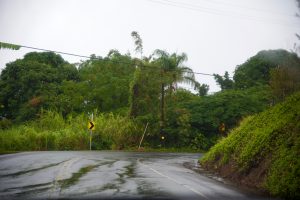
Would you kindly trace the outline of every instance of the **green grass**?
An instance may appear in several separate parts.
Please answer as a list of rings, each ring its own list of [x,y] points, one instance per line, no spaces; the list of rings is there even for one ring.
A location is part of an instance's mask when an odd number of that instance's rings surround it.
[[[199,153],[199,150],[195,150],[195,149],[189,147],[173,148],[155,148],[145,147],[140,151],[145,152],[157,152],[174,153]],[[138,148],[131,148],[130,150],[134,151],[138,151]]]
[[[89,134],[88,125],[89,117],[85,115],[69,116],[64,118],[59,113],[51,111],[42,111],[39,119],[22,124],[14,126],[8,129],[0,129],[0,152],[31,151],[68,150],[89,150]],[[115,150],[136,151],[144,130],[144,124],[139,124],[133,120],[126,117],[110,113],[111,114],[95,114],[94,117],[95,129],[92,134],[92,150]],[[150,152],[200,152],[196,150],[190,147],[172,148],[157,148],[145,147],[143,151]]]
[[[7,151],[1,150],[0,153],[0,155],[11,154],[18,153],[21,151]]]
[[[39,119],[21,125],[15,126],[9,129],[0,130],[0,152],[31,151],[56,150],[89,150],[89,132],[87,128],[89,117],[84,115],[73,116],[69,116],[65,119],[58,113],[50,111],[43,111]],[[102,114],[96,115],[95,113],[94,121],[96,125],[96,128],[92,135],[92,147],[94,150],[126,148],[137,145],[142,133],[142,128],[126,117],[122,117],[118,115],[108,114]]]
[[[243,176],[247,176],[253,168],[260,167],[262,161],[270,160],[265,179],[262,178],[261,187],[267,190],[274,195],[292,199],[300,197],[300,92],[289,98],[284,102],[277,105],[259,114],[244,119],[240,125],[230,133],[228,137],[223,139],[209,150],[209,152],[200,160],[201,164],[207,168],[212,168],[219,169],[223,166],[229,163],[235,163],[237,172]]]

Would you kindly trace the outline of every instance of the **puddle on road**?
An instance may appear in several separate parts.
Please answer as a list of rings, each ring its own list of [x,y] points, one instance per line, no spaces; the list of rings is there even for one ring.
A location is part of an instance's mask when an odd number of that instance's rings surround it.
[[[108,165],[112,163],[113,162],[102,162],[104,163],[100,163],[93,165],[91,165],[80,168],[81,169],[77,172],[73,173],[71,177],[70,178],[57,181],[59,184],[61,188],[61,189],[65,189],[71,186],[76,184],[79,180],[82,177],[94,169],[100,166]]]
[[[124,167],[125,168],[125,172],[121,173],[116,173],[119,177],[120,178],[116,179],[120,184],[124,184],[125,183],[127,178],[133,178],[135,175],[134,171],[135,171],[134,165],[133,163]]]
[[[70,178],[59,180],[53,181],[46,183],[31,185],[23,186],[21,187],[9,188],[4,191],[8,195],[12,197],[28,197],[39,196],[47,193],[51,191],[55,192],[55,190],[59,194],[63,194],[62,192],[67,189],[75,185],[79,182],[81,178],[85,176],[92,171],[101,166],[106,166],[110,169],[116,161],[107,161],[105,162],[100,162],[90,165],[82,167],[76,172],[72,174]],[[118,173],[116,173],[117,177],[109,182],[105,183],[99,187],[91,190],[87,189],[83,194],[87,193],[87,194],[107,192],[117,196],[120,192],[124,194],[140,194],[148,196],[151,192],[150,193],[142,192],[147,188],[145,185],[141,187],[140,186],[129,188],[127,186],[128,179],[136,177],[135,171],[135,167],[136,163],[130,163],[120,168]],[[47,165],[42,167],[29,170],[8,175],[6,176],[17,176],[23,174],[40,170],[51,167],[56,166],[62,163],[62,162]],[[76,195],[71,193],[68,195]],[[124,191],[122,191],[123,187]]]
[[[154,186],[154,185],[144,181],[142,181],[138,184],[140,185],[137,187],[138,196],[141,196],[146,198],[155,199],[170,199],[169,194],[156,188],[156,190]]]
[[[9,188],[6,189],[1,191],[2,192],[7,192],[15,190],[33,189],[45,186],[49,186],[50,187],[52,186],[52,182],[47,182],[49,183],[45,183],[30,185],[17,187]]]
[[[34,172],[38,171],[52,167],[57,166],[62,163],[66,161],[62,161],[62,162],[55,163],[46,165],[41,167],[27,170],[21,171],[14,173],[3,175],[0,176],[0,178],[5,177],[15,177],[26,174],[32,172]]]
[[[21,197],[25,199],[27,199],[24,197],[28,196],[26,197],[32,197],[45,192],[51,190],[52,186],[52,183],[50,186],[48,183],[48,187],[36,188],[32,190],[28,190],[16,193],[15,197],[16,196],[17,197]]]
[[[128,165],[123,167],[122,168],[119,173],[116,173],[117,176],[118,174],[118,178],[116,178],[98,188],[90,189],[86,192],[87,194],[98,193],[107,192],[112,195],[120,195],[120,192],[124,194],[130,194],[131,190],[125,190],[121,192],[122,188],[126,188],[126,184],[128,184],[128,179],[136,177],[135,176],[135,165],[136,164],[132,163]],[[108,166],[111,167],[112,165],[112,164]]]
[[[37,195],[42,195],[48,193],[57,187],[59,188],[59,193],[64,189],[65,189],[74,185],[79,181],[81,177],[85,176],[86,174],[90,172],[94,169],[100,166],[109,165],[110,165],[114,162],[109,161],[111,162],[104,162],[91,165],[80,168],[78,172],[72,173],[72,175],[70,178],[61,180],[44,183],[29,185],[17,187],[8,188],[4,190],[0,191],[0,197],[22,198],[25,197],[37,197]],[[42,167],[24,171],[12,174],[6,175],[12,177],[17,176],[28,173],[59,165],[65,161],[61,162],[47,165]],[[110,185],[106,185],[106,189],[112,188],[116,188],[116,186]]]
[[[101,192],[107,190],[116,190],[116,194],[117,193],[120,191],[120,187],[119,187],[115,184],[111,183],[107,183],[109,184],[105,184],[102,188],[101,186],[100,190],[97,190]]]
[[[93,169],[97,167],[97,165],[92,165],[85,167],[81,168],[78,172],[74,173],[73,173],[71,177],[67,179],[59,180],[58,182],[60,185],[62,189],[68,188],[69,187],[73,185],[78,182],[80,178],[89,172]]]
[[[125,173],[124,174],[128,176],[130,178],[134,177],[135,175],[135,164],[133,163],[125,167],[126,169]]]
[[[5,199],[7,198],[10,199],[20,198],[21,199],[27,199],[31,197],[35,197],[39,194],[41,194],[51,190],[53,183],[51,182],[47,182],[49,183],[45,183],[30,185],[19,187],[9,188],[2,191],[1,190],[0,197],[1,197]]]

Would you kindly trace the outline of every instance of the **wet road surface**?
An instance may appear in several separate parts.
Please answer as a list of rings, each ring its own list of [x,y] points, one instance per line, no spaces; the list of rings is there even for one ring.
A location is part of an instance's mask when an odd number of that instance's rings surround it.
[[[222,200],[231,199],[269,199],[269,198],[257,196],[248,192],[242,191],[229,185],[200,174],[184,166],[197,167],[197,161],[201,154],[172,153],[148,153],[92,151],[65,151],[63,152],[27,152],[0,156],[0,199],[64,199],[68,198],[75,199],[142,199],[146,198],[153,199],[218,199]]]

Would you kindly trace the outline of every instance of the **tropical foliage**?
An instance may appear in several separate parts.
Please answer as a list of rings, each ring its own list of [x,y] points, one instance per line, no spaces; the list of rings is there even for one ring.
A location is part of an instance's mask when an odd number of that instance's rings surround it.
[[[13,44],[8,43],[0,42],[0,49],[5,49],[18,50],[22,47],[21,46]]]
[[[208,169],[213,169],[221,172],[222,170],[227,169],[226,175],[232,178],[239,177],[240,181],[248,181],[251,186],[267,189],[274,195],[278,195],[290,199],[298,199],[300,196],[299,190],[300,178],[299,170],[300,166],[299,154],[300,146],[300,92],[290,97],[285,101],[261,113],[247,118],[243,120],[240,126],[231,131],[228,137],[223,139],[208,152],[201,161],[202,165]]]
[[[227,71],[224,76],[214,74],[216,81],[221,87],[221,91],[211,95],[207,95],[210,86],[196,81],[193,70],[185,65],[187,58],[186,53],[171,53],[161,50],[155,50],[151,56],[143,56],[143,41],[137,32],[133,32],[132,36],[134,40],[136,53],[141,53],[139,58],[132,57],[129,53],[123,55],[117,50],[112,50],[104,57],[93,55],[87,60],[76,65],[68,63],[59,55],[52,52],[33,52],[26,54],[23,58],[7,64],[0,76],[0,110],[2,135],[10,134],[11,141],[18,141],[12,138],[20,136],[25,141],[23,134],[30,133],[40,135],[52,133],[52,129],[45,128],[45,132],[35,128],[34,124],[41,120],[49,110],[57,116],[61,117],[60,121],[71,124],[75,123],[86,124],[90,114],[96,110],[98,123],[93,142],[93,149],[121,149],[136,146],[143,133],[143,128],[148,124],[143,146],[154,147],[207,149],[215,143],[219,138],[224,136],[245,117],[262,111],[282,100],[286,97],[299,90],[299,58],[294,54],[282,50],[262,51],[235,69],[235,73],[232,80]],[[75,131],[71,128],[65,129],[75,138],[87,138],[86,126]],[[179,88],[178,83],[188,84],[195,89],[195,93]],[[25,145],[23,149],[46,149],[41,146],[32,148]],[[80,148],[86,148],[85,142],[77,142]],[[62,149],[57,145],[51,149]],[[69,149],[78,149],[71,145]],[[76,121],[68,121],[69,118]]]

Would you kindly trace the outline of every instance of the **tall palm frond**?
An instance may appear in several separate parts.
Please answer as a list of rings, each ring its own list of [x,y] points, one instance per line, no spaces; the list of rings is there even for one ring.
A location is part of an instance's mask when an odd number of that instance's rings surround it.
[[[169,92],[170,96],[172,95],[172,91],[177,89],[177,83],[186,83],[191,85],[195,87],[199,85],[195,79],[195,76],[192,69],[185,66],[183,64],[187,59],[187,55],[184,53],[180,54],[174,53],[170,55],[170,54],[165,51],[161,50],[155,50],[154,54],[153,55],[155,56],[153,62],[158,65],[160,66],[161,72],[161,121],[160,125],[161,127],[161,131],[163,130],[165,118],[164,120],[165,113],[164,115],[165,99],[165,90],[167,89]]]

